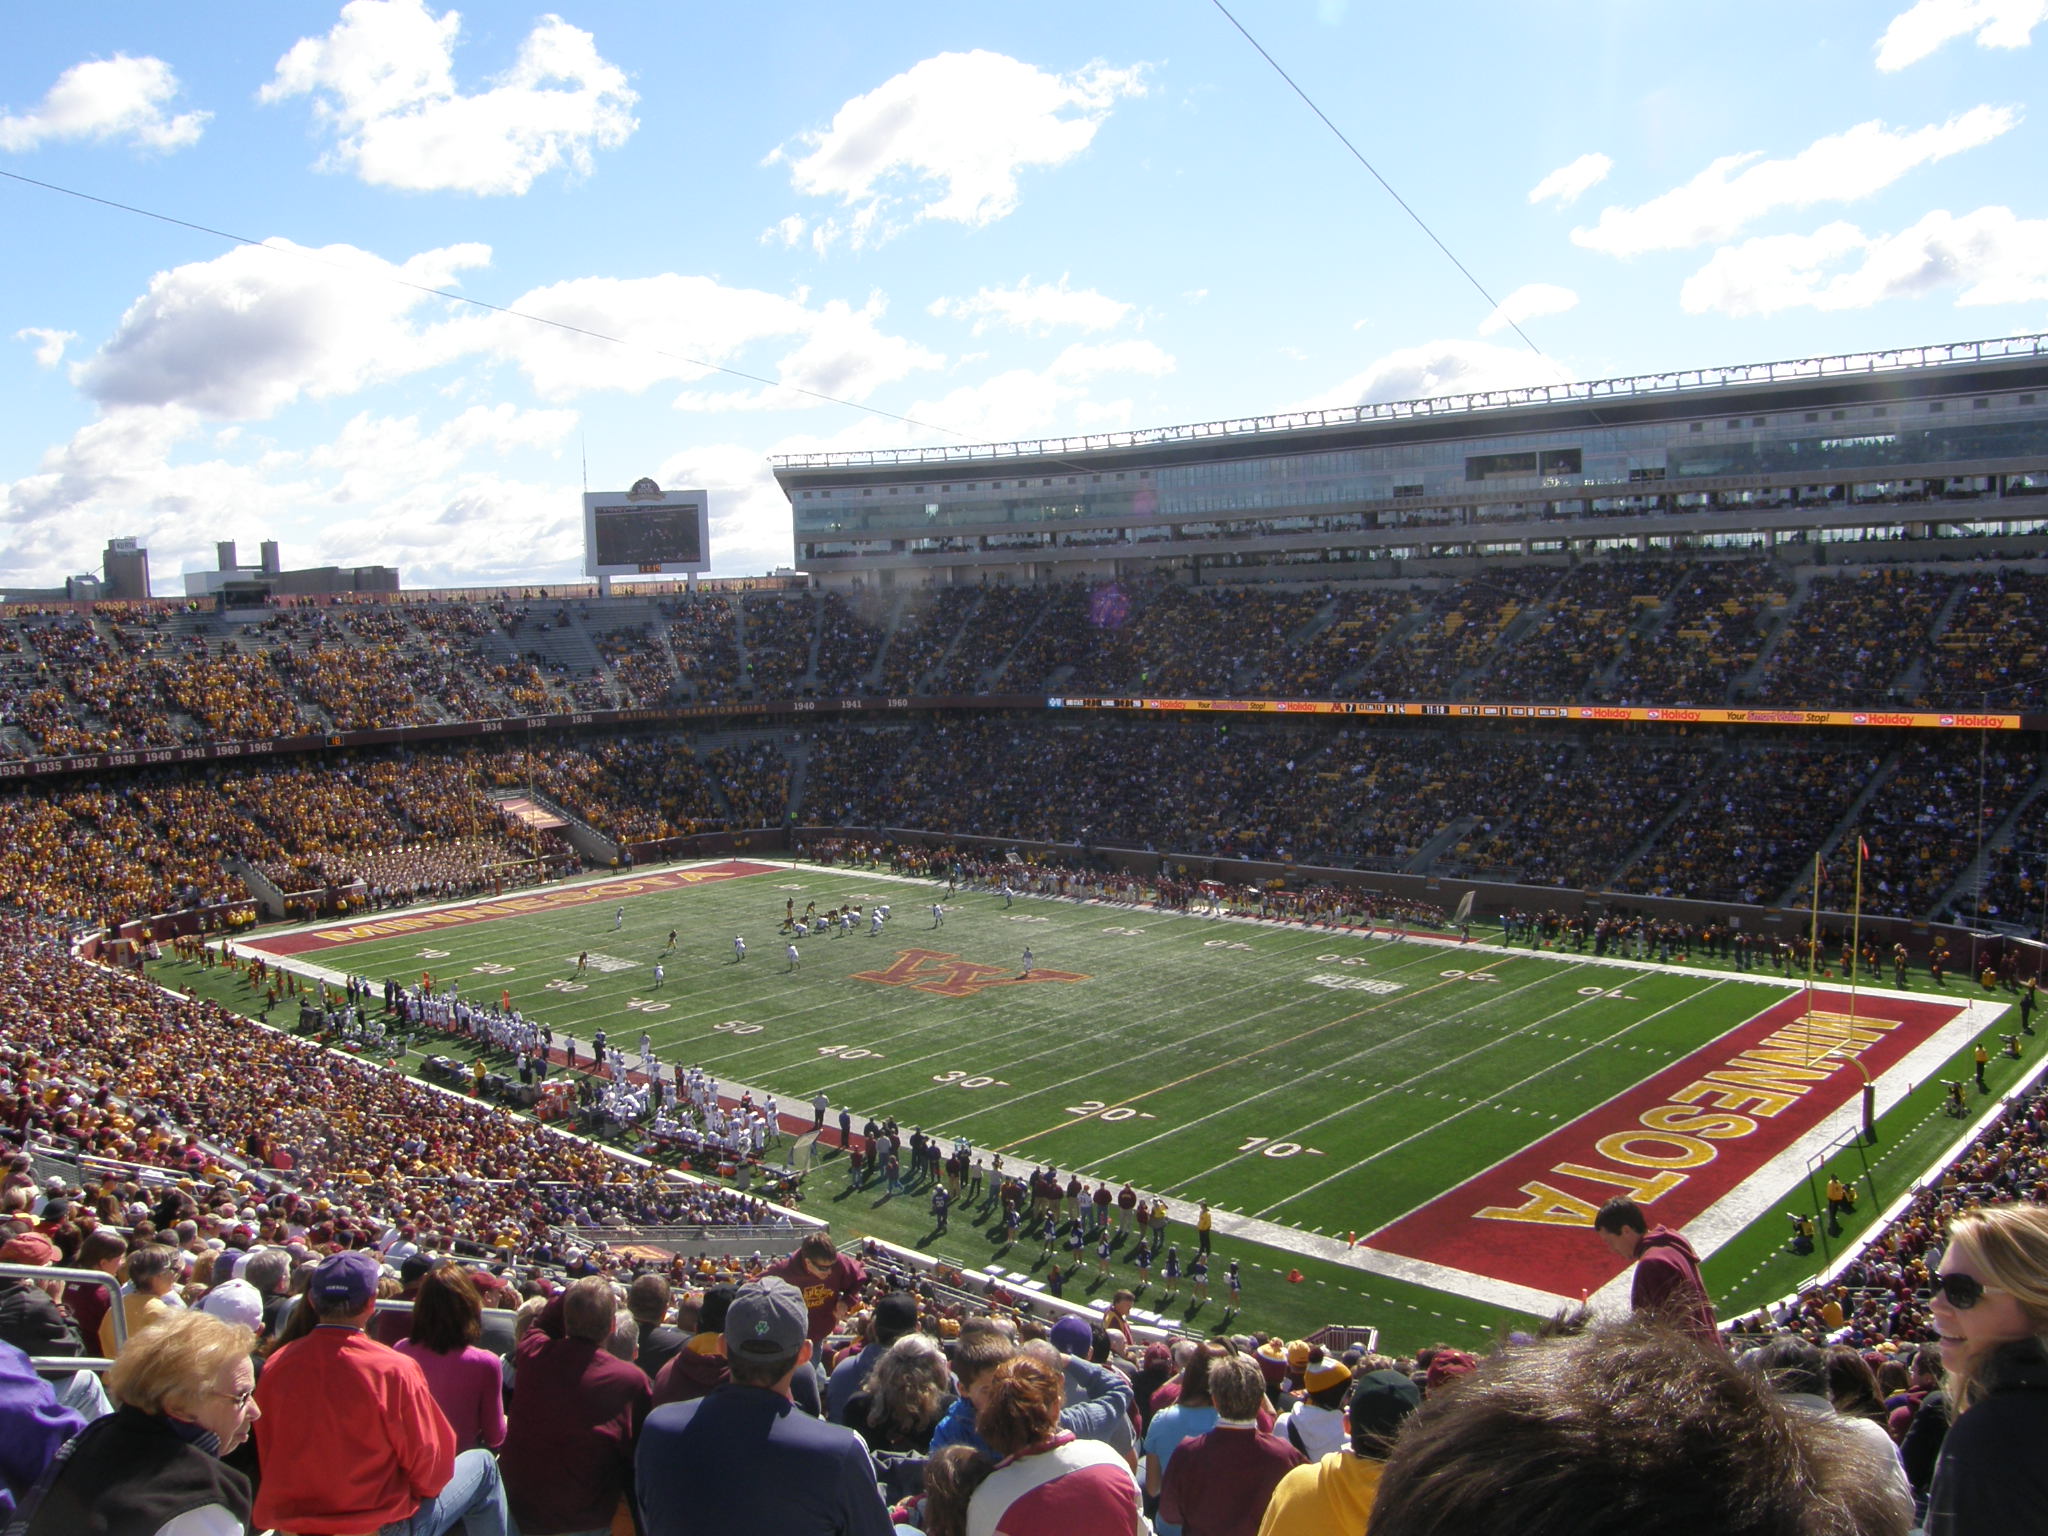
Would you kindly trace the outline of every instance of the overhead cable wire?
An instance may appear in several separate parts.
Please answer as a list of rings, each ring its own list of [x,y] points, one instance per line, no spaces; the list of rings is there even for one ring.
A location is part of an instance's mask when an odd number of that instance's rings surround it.
[[[1262,58],[1450,262],[1489,306],[1537,356],[1558,368],[1512,316],[1502,311],[1501,306],[1482,282],[1382,174],[1294,78],[1220,0],[1210,0],[1214,7]]]

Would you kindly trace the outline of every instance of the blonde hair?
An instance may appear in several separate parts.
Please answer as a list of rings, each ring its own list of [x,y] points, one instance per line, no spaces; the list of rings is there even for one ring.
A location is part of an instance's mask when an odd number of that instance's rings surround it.
[[[893,1429],[905,1437],[918,1437],[931,1429],[944,1409],[950,1386],[950,1370],[945,1353],[935,1340],[917,1332],[898,1338],[876,1359],[862,1388],[872,1399],[868,1417],[871,1427]]]
[[[2008,1291],[2018,1301],[2036,1337],[2048,1346],[2048,1208],[2028,1205],[2003,1205],[1965,1212],[1952,1220],[1944,1259],[1959,1245],[1966,1247],[1986,1287]],[[1951,1404],[1959,1414],[1984,1393],[1974,1362],[1971,1369],[1949,1371],[1946,1390]]]
[[[108,1372],[105,1385],[119,1402],[149,1413],[194,1406],[194,1400],[209,1392],[222,1369],[238,1359],[248,1359],[257,1342],[251,1329],[194,1309],[171,1314],[132,1337]]]

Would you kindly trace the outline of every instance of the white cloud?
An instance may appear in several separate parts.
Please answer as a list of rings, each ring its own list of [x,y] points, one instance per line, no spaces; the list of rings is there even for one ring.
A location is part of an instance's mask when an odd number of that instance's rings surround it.
[[[1570,382],[1571,374],[1560,365],[1525,349],[1456,338],[1433,341],[1387,353],[1358,373],[1290,410],[1330,409]]]
[[[1893,18],[1876,46],[1876,66],[1883,72],[1895,72],[1924,59],[1955,38],[1974,33],[1978,48],[2014,50],[2030,44],[2032,30],[2048,18],[2048,0],[1921,0]]]
[[[408,486],[401,494],[348,520],[322,516],[310,536],[317,539],[322,559],[345,564],[369,561],[397,566],[407,588],[580,579],[582,534],[579,492],[574,480],[533,481],[485,468]]]
[[[239,462],[223,456],[240,441],[230,433],[206,434],[200,415],[182,406],[110,409],[46,454],[37,472],[0,487],[0,584],[52,585],[67,572],[98,569],[101,544],[110,533],[137,535],[149,550],[159,590],[171,591],[179,570],[211,568],[214,539],[244,528],[281,540],[290,564],[397,564],[407,586],[563,578],[575,573],[581,546],[580,513],[573,478],[522,480],[500,463],[509,454],[553,451],[575,427],[574,412],[474,408],[430,428],[415,419],[358,415],[333,441],[302,453],[252,444]],[[181,456],[194,448],[217,456],[187,462]]]
[[[1546,175],[1528,193],[1527,200],[1531,205],[1555,199],[1560,206],[1568,206],[1608,176],[1613,166],[1612,158],[1602,153],[1595,152],[1584,155]]]
[[[439,329],[435,339],[450,350],[482,351],[519,367],[543,399],[563,400],[585,391],[610,388],[636,393],[663,381],[714,382],[717,375],[700,363],[740,366],[749,348],[763,341],[793,338],[796,344],[777,361],[746,365],[746,371],[841,399],[859,400],[913,372],[943,366],[943,357],[880,328],[886,305],[878,294],[858,308],[837,299],[813,306],[802,293],[790,296],[730,287],[697,275],[666,274],[640,279],[580,278],[529,291],[507,306],[521,313],[627,340],[626,347],[504,315],[466,315]],[[701,395],[688,392],[676,402],[683,409],[745,409],[816,404],[808,398],[770,387],[763,395],[744,391]]]
[[[35,472],[0,486],[0,583],[53,585],[67,573],[98,570],[101,547],[109,534],[138,535],[151,552],[153,571],[176,570],[181,557],[211,565],[209,542],[222,527],[267,516],[281,487],[267,483],[256,470],[216,460],[174,466],[172,451],[201,433],[197,413],[176,406],[124,408],[103,413],[46,454]]]
[[[1478,327],[1479,335],[1488,336],[1531,319],[1568,312],[1579,304],[1579,296],[1573,290],[1554,284],[1536,283],[1525,285],[1510,293]]]
[[[786,247],[793,247],[801,242],[808,228],[807,220],[801,215],[792,214],[783,218],[762,233],[760,239],[763,244],[780,244]]]
[[[37,327],[27,327],[15,332],[15,340],[36,342],[35,360],[38,365],[45,368],[55,367],[61,361],[68,342],[76,338],[76,332]]]
[[[459,270],[488,264],[488,247],[467,245],[424,252],[399,265],[345,244],[312,250],[277,239],[157,274],[97,356],[73,368],[73,379],[103,407],[180,405],[219,418],[264,418],[299,398],[341,395],[430,366],[448,356],[437,335],[412,324],[411,313],[431,297],[400,282],[444,287]]]
[[[1072,290],[1065,274],[1058,282],[1033,285],[1028,276],[1007,290],[983,287],[971,298],[937,298],[928,307],[928,313],[941,318],[973,319],[972,334],[981,335],[993,324],[1042,336],[1059,325],[1090,331],[1112,329],[1131,313],[1133,305],[1112,299],[1093,289]]]
[[[322,165],[352,170],[366,183],[411,191],[458,191],[481,195],[523,195],[540,175],[565,164],[586,176],[593,169],[592,149],[621,146],[638,126],[630,111],[638,99],[622,70],[599,56],[592,35],[547,14],[523,40],[514,64],[480,91],[464,95],[454,79],[453,56],[462,21],[456,10],[435,17],[420,0],[351,0],[328,35],[300,39],[280,60],[259,98],[269,104],[302,94],[314,97],[316,118],[335,135],[335,149]]]
[[[555,450],[576,429],[581,417],[573,410],[531,410],[502,403],[496,406],[473,406],[430,430],[422,430],[419,416],[393,417],[359,413],[344,426],[338,437],[303,456],[304,467],[333,477],[323,500],[339,507],[396,497],[409,486],[450,476],[475,452],[483,449],[494,459],[525,449]]]
[[[1989,206],[1959,217],[1938,209],[1897,234],[1868,236],[1852,224],[1837,221],[1810,234],[1763,237],[1722,249],[1684,284],[1680,303],[1690,313],[1716,312],[1739,317],[1765,315],[1800,306],[1826,310],[1862,309],[1889,299],[1925,297],[1943,289],[1958,289],[1958,307],[2048,300],[2048,220],[2022,220],[2007,207]]]
[[[701,383],[727,365],[779,381],[755,393],[685,394],[676,405],[691,410],[784,408],[822,403],[798,390],[856,402],[914,373],[944,367],[944,356],[884,329],[886,301],[876,293],[860,304],[729,287],[707,277],[673,274],[637,279],[578,278],[529,291],[509,301],[509,314],[453,307],[423,289],[447,287],[461,270],[489,263],[488,247],[462,246],[425,252],[397,264],[345,245],[312,251],[275,241],[159,273],[97,354],[72,368],[71,378],[103,408],[180,405],[217,419],[268,418],[299,399],[342,396],[464,359],[506,363],[521,370],[542,400],[559,403],[591,390],[643,391],[660,382]],[[754,358],[762,344],[781,343],[780,356]],[[459,379],[445,393],[468,393]]]
[[[1165,376],[1175,370],[1176,360],[1153,342],[1137,339],[1126,340],[1097,344],[1076,343],[1068,346],[1054,360],[1047,371],[1052,378],[1082,380],[1109,374],[1132,374],[1151,377]]]
[[[1116,342],[1069,344],[1043,369],[1011,368],[935,397],[915,399],[901,410],[906,422],[870,416],[848,421],[829,434],[793,434],[774,445],[773,453],[810,453],[929,446],[937,433],[956,442],[1007,441],[1088,431],[1104,431],[1129,424],[1135,410],[1130,399],[1100,392],[1128,377],[1157,377],[1174,371],[1175,359],[1152,342],[1134,339]]]
[[[1882,189],[1915,168],[1988,143],[2017,125],[2021,115],[2014,109],[1979,106],[1939,124],[1907,132],[1893,131],[1875,119],[1820,139],[1787,159],[1761,160],[1755,151],[1718,158],[1690,181],[1635,208],[1608,206],[1594,226],[1571,231],[1577,245],[1621,257],[1730,239],[1740,228],[1774,209],[1859,200]]]
[[[901,230],[900,210],[909,209],[909,220],[945,220],[979,228],[1008,215],[1018,202],[1017,174],[1026,167],[1062,165],[1084,152],[1118,98],[1144,94],[1143,65],[1117,69],[1098,61],[1071,75],[1056,75],[1002,54],[978,50],[931,57],[841,106],[827,130],[799,135],[799,149],[777,148],[767,161],[789,163],[793,188],[806,196],[836,198],[849,211],[846,223],[827,218],[812,233],[821,250],[844,236],[857,248],[878,244]]]
[[[177,150],[197,142],[211,113],[199,110],[167,118],[165,108],[179,92],[179,83],[172,69],[160,59],[116,54],[113,58],[78,63],[60,75],[38,106],[23,113],[0,115],[0,150],[23,153],[51,140],[124,140],[138,148],[157,151]]]

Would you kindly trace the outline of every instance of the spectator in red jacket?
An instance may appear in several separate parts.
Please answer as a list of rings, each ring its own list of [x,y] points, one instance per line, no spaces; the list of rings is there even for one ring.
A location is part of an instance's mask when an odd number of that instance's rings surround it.
[[[652,1403],[648,1377],[637,1366],[606,1351],[617,1315],[617,1295],[608,1279],[588,1275],[549,1302],[515,1350],[518,1387],[511,1408],[502,1464],[512,1509],[524,1536],[609,1532],[621,1498],[630,1491],[635,1439]]]
[[[305,1294],[318,1322],[312,1330],[269,1357],[257,1387],[257,1441],[263,1473],[254,1511],[254,1525],[300,1533],[377,1532],[381,1536],[437,1536],[461,1522],[468,1536],[507,1536],[511,1528],[495,1459],[482,1448],[456,1455],[454,1434],[415,1362],[366,1336],[365,1327],[374,1310],[381,1267],[372,1253],[346,1249],[320,1263]]]

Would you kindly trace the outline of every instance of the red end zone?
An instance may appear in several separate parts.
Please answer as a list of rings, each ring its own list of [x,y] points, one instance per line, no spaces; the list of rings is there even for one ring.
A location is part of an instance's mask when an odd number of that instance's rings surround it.
[[[1815,991],[1810,1017],[1804,996],[1786,998],[1687,1058],[1367,1238],[1364,1246],[1564,1296],[1589,1294],[1613,1278],[1621,1268],[1587,1230],[1601,1203],[1620,1194],[1635,1199],[1654,1222],[1678,1228],[1697,1217],[1832,1112],[1857,1098],[1863,1081],[1853,1057],[1875,1078],[1964,1011],[1962,1003],[1857,996],[1854,1000],[1844,991]]]
[[[236,948],[278,955],[292,955],[374,939],[432,932],[508,917],[618,901],[626,897],[674,890],[777,871],[777,866],[729,860],[721,864],[659,872],[589,885],[531,892],[456,908],[378,915],[265,939],[236,942]]]

